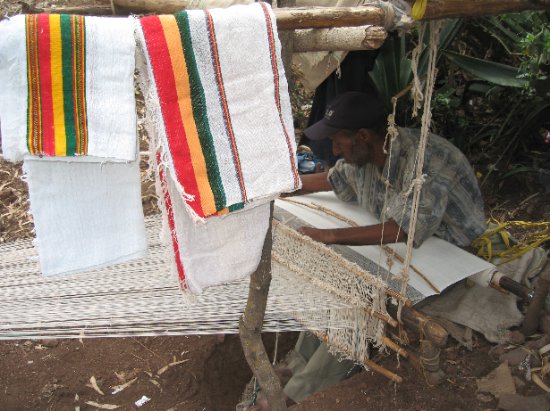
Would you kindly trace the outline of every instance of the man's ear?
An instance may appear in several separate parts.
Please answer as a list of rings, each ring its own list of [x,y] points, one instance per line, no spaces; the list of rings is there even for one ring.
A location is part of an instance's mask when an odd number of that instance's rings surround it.
[[[372,130],[364,128],[360,128],[357,132],[356,137],[362,142],[366,144],[369,144],[375,136],[373,134]]]

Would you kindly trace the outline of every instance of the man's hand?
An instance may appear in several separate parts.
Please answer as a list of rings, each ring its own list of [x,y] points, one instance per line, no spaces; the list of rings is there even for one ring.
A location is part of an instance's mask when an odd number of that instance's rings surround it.
[[[328,229],[321,229],[310,227],[304,227],[299,227],[298,232],[311,238],[316,241],[326,244],[333,244],[334,237],[332,234],[332,230]]]

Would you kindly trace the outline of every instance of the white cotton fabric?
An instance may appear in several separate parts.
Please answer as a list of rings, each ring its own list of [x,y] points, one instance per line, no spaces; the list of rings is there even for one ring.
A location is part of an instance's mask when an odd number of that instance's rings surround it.
[[[110,18],[86,17],[86,104],[88,123],[88,155],[120,161],[132,161],[136,159],[136,116],[133,78],[135,65],[135,45],[132,20],[128,18]],[[0,116],[2,120],[2,147],[4,158],[9,161],[21,161],[28,152],[26,141],[27,127],[28,86],[25,32],[25,15],[19,15],[0,23]]]
[[[135,51],[134,26],[131,18],[112,18],[86,17],[86,74],[87,112],[89,137],[88,154],[93,156],[129,161],[136,160],[136,148],[137,122],[134,89]]]
[[[227,102],[229,108],[248,198],[255,199],[293,190],[297,188],[291,171],[296,161],[294,154],[296,150],[294,131],[288,88],[280,55],[280,45],[276,32],[276,23],[270,11],[269,16],[274,32],[274,41],[281,116],[276,105],[274,71],[269,50],[269,38],[263,10],[259,4],[244,6],[234,6],[227,9],[210,9],[215,30],[221,70]],[[197,15],[202,12],[189,11],[190,22],[205,19]],[[214,84],[201,79],[206,89]],[[222,180],[235,174],[228,175],[222,171]]]
[[[147,248],[141,198],[139,166],[138,162],[125,163],[99,162],[97,158],[83,158],[76,161],[53,159],[38,159],[27,157],[24,163],[24,170],[29,188],[30,203],[35,225],[36,241],[39,251],[41,270],[44,276],[87,270],[146,256]]]
[[[185,282],[190,292],[198,295],[207,287],[224,284],[245,278],[255,271],[260,261],[264,240],[268,229],[270,213],[270,207],[269,203],[257,206],[238,213],[230,213],[223,216],[214,216],[206,219],[204,223],[197,223],[189,213],[186,206],[182,200],[172,178],[168,177],[167,182],[168,189],[172,202],[172,210],[174,214],[175,228],[179,246],[180,255],[186,278]],[[166,246],[173,251],[170,231],[164,217],[163,222],[166,237]],[[172,264],[176,277],[177,275],[176,266]],[[181,284],[184,289],[185,284]]]
[[[0,22],[0,109],[2,144],[2,150],[5,161],[21,161],[24,154],[28,152],[26,143],[27,125],[27,85],[25,27],[25,18],[22,14]]]

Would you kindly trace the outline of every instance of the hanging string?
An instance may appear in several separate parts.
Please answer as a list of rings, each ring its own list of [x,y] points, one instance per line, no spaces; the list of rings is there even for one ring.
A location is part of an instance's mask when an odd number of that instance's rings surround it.
[[[424,181],[423,170],[425,153],[427,145],[431,120],[431,101],[437,73],[436,63],[439,40],[439,35],[442,25],[442,21],[430,21],[429,24],[430,33],[429,44],[428,67],[424,92],[424,103],[419,146],[417,151],[416,160],[415,178],[411,181],[411,187],[413,195],[409,225],[407,233],[407,250],[403,269],[401,273],[401,291],[406,290],[409,279],[409,271],[411,263],[414,239],[415,235],[421,189]],[[398,318],[400,321],[403,305],[399,302],[398,313]],[[423,42],[419,40],[419,45]]]
[[[388,117],[388,125],[383,148],[384,152],[387,156],[387,173],[383,178],[385,189],[383,205],[380,219],[382,223],[382,231],[380,241],[381,252],[379,253],[378,268],[377,274],[380,275],[381,260],[383,256],[382,250],[384,250],[384,246],[383,242],[385,227],[387,207],[389,192],[391,188],[391,184],[389,180],[389,172],[391,168],[392,156],[392,146],[395,139],[398,135],[398,131],[395,120],[396,114],[396,108],[398,99],[401,95],[401,92],[392,98],[392,113]],[[395,255],[392,249],[390,247],[390,253],[386,252],[386,259],[387,265],[390,271],[394,261]],[[398,231],[396,238],[401,234]]]
[[[415,48],[413,49],[411,57],[411,68],[413,75],[413,85],[411,93],[413,100],[413,106],[412,117],[416,118],[418,114],[418,110],[420,109],[420,105],[424,99],[424,96],[421,90],[422,88],[421,81],[418,74],[418,67],[420,56],[423,50],[424,46],[424,37],[427,25],[426,24],[422,24],[419,29],[418,38],[418,42]]]

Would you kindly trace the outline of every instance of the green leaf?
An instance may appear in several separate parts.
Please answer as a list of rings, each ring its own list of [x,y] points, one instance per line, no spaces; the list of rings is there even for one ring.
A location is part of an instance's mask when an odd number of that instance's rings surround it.
[[[462,55],[448,51],[443,52],[447,58],[457,66],[478,78],[489,82],[495,84],[507,87],[511,87],[522,88],[528,86],[528,81],[518,78],[519,70],[515,67],[491,61],[483,60],[468,56]]]

